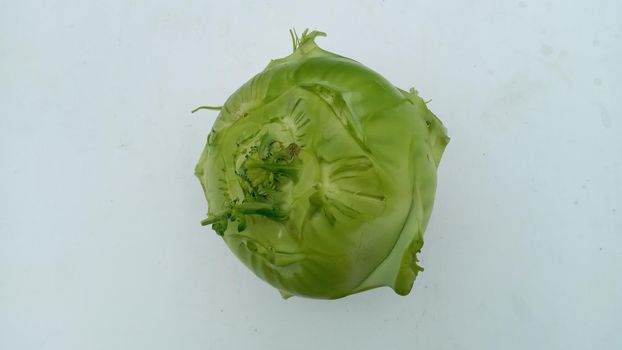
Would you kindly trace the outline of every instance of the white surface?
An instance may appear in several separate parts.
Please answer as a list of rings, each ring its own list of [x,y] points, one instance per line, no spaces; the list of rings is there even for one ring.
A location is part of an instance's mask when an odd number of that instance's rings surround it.
[[[164,1],[2,1],[0,12],[0,349],[622,349],[622,3],[618,1],[480,1],[364,1],[356,3],[325,1],[286,2]],[[214,233],[198,224],[207,208],[193,170],[216,113],[188,114],[195,105],[221,103],[232,91],[274,59],[290,51],[289,27],[321,29],[329,35],[317,41],[322,47],[359,60],[405,89],[414,84],[447,126],[452,139],[441,166],[437,202],[422,254],[424,270],[409,297],[398,297],[385,288],[330,302],[293,298],[286,301],[239,263]]]

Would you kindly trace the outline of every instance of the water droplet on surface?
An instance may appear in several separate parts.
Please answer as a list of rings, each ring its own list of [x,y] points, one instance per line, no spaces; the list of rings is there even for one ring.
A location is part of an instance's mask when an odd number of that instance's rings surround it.
[[[602,106],[600,108],[600,112],[601,122],[604,128],[611,128],[611,118],[609,115],[608,111]]]
[[[546,44],[543,44],[540,49],[540,53],[545,56],[548,56],[552,54],[553,50],[553,49],[550,45]]]

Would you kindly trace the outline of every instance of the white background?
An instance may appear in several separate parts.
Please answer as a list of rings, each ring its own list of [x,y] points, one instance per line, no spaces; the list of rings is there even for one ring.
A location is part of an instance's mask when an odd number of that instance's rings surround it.
[[[587,349],[622,349],[622,5],[621,1],[304,1],[0,1],[0,349]],[[321,46],[364,63],[404,89],[415,86],[446,125],[452,138],[440,168],[437,201],[421,256],[426,269],[417,280],[412,294],[401,298],[385,287],[332,302],[294,298],[286,301],[242,265],[210,229],[199,225],[206,212],[205,200],[192,171],[217,113],[188,113],[198,105],[219,103],[272,59],[287,55],[291,49],[288,28],[316,28],[329,34],[317,41]]]

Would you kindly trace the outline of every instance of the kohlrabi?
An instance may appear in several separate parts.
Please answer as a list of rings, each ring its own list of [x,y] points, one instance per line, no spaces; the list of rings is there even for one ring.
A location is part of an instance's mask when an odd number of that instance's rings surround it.
[[[258,276],[279,290],[284,297],[293,295],[317,298],[333,299],[381,286],[389,286],[399,295],[408,295],[419,270],[417,255],[423,244],[423,236],[434,202],[437,166],[449,140],[444,127],[413,89],[406,91],[397,88],[380,75],[354,60],[325,51],[317,46],[314,39],[324,33],[306,31],[299,37],[292,33],[294,52],[287,57],[271,61],[266,68],[243,85],[227,99],[222,107],[198,107],[220,110],[195,171],[208,201],[208,214],[203,224],[212,226],[238,258]]]

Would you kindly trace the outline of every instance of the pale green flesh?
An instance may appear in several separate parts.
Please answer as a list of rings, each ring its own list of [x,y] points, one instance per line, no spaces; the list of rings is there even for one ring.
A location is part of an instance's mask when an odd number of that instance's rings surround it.
[[[376,73],[354,61],[319,49],[312,40],[316,32],[304,35],[294,54],[283,59],[272,61],[268,67],[235,92],[223,106],[196,170],[209,204],[207,224],[211,224],[234,253],[258,276],[280,290],[283,296],[293,295],[333,299],[380,286],[391,286],[398,294],[407,295],[420,268],[416,264],[416,254],[423,243],[423,234],[432,209],[436,184],[436,168],[448,140],[443,126],[414,92],[409,93],[396,88]]]

